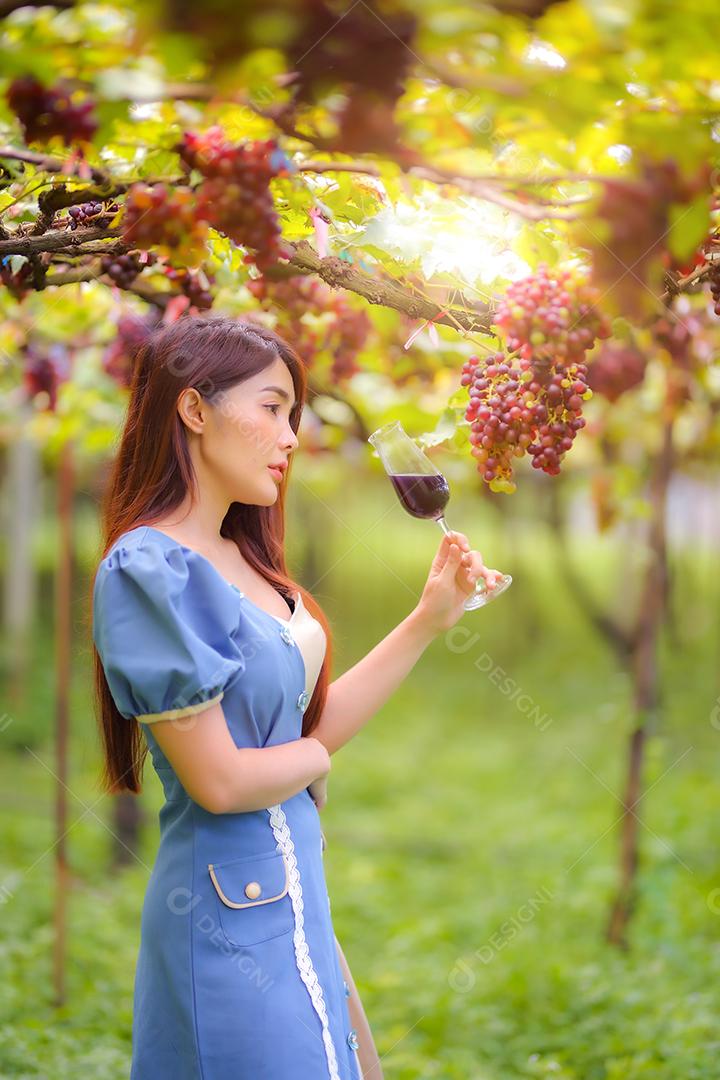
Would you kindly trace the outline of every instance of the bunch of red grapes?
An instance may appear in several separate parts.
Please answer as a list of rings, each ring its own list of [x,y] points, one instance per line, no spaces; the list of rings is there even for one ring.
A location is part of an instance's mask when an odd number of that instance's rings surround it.
[[[676,155],[652,159],[638,152],[634,177],[615,176],[603,182],[595,213],[597,220],[603,223],[602,238],[589,229],[585,219],[581,217],[573,228],[574,240],[591,251],[594,281],[607,293],[607,304],[639,320],[644,317],[647,285],[654,291],[664,266],[682,272],[681,264],[668,250],[668,235],[672,221],[673,207],[684,206],[686,210],[698,199],[709,202],[712,183],[712,168],[709,161],[704,162],[691,174],[681,167]]]
[[[185,132],[181,142],[174,148],[188,168],[197,170],[207,178],[242,178],[245,167],[251,167],[257,176],[268,182],[275,176],[288,175],[295,169],[275,139],[253,141],[237,144],[229,141],[222,127],[216,125],[201,133]]]
[[[573,375],[561,364],[542,383],[532,370],[527,360],[513,363],[500,351],[487,359],[472,357],[463,365],[461,384],[469,387],[470,401],[465,414],[471,425],[470,439],[480,474],[494,492],[514,492],[512,459],[527,453],[533,457],[533,467],[557,476],[564,453],[571,448],[576,432],[586,424],[581,415],[583,397],[588,395],[585,365],[574,365]]]
[[[322,348],[322,334],[314,319],[311,323],[302,319],[306,313],[317,314],[323,311],[330,291],[323,282],[312,276],[297,275],[283,280],[272,282],[263,277],[250,280],[246,287],[258,301],[263,310],[271,312],[277,319],[276,328],[289,342],[301,357],[308,368],[313,366],[316,352]]]
[[[404,10],[371,1],[347,6],[339,20],[336,4],[322,0],[308,0],[303,4],[294,4],[292,24],[294,32],[285,46],[287,56],[297,77],[292,88],[298,99],[309,101],[322,99],[342,84],[343,94],[337,98],[343,103],[335,111],[338,127],[334,140],[335,147],[347,153],[392,153],[409,159],[411,152],[405,147],[395,119],[396,102],[404,90],[408,70],[414,56],[413,43],[418,20],[410,5],[403,5]]]
[[[147,264],[138,252],[131,252],[118,255],[107,254],[102,256],[101,263],[101,269],[119,288],[128,289]]]
[[[361,4],[339,5],[332,0],[281,0],[270,5],[264,0],[244,0],[241,19],[229,16],[229,5],[218,2],[200,5],[187,0],[165,0],[161,9],[165,26],[191,36],[199,44],[215,72],[229,64],[234,71],[244,55],[256,49],[260,39],[268,48],[282,50],[286,58],[285,70],[293,72],[292,93],[295,102],[311,103],[326,98],[329,92],[339,87],[349,102],[359,97],[389,102],[392,107],[403,91],[408,70],[414,59],[414,40],[417,16],[380,0],[364,0]]]
[[[27,260],[16,270],[12,270],[11,256],[7,256],[0,261],[0,282],[16,300],[22,300],[32,285],[33,272],[31,263]]]
[[[496,314],[495,323],[505,332],[508,350],[518,351],[521,359],[529,361],[536,367],[544,361],[549,365],[558,360],[569,363],[581,360],[597,339],[608,338],[611,332],[609,321],[597,308],[598,293],[577,270],[572,268],[552,272],[543,262],[535,274],[511,284]]]
[[[113,218],[120,208],[118,203],[113,202],[107,205],[100,201],[93,201],[69,207],[67,225],[73,231],[80,227],[95,225],[104,226]]]
[[[471,426],[470,443],[484,481],[496,492],[513,492],[513,458],[530,454],[533,467],[553,476],[559,474],[561,462],[586,420],[582,417],[583,401],[591,396],[585,355],[597,339],[610,336],[609,324],[596,308],[596,293],[575,270],[561,270],[552,274],[543,263],[535,274],[511,285],[494,321],[506,334],[509,355],[501,351],[487,358],[471,357],[463,366],[461,385],[468,387],[470,399],[465,415]]]
[[[163,249],[171,256],[193,262],[202,253],[207,232],[206,225],[197,217],[194,193],[190,189],[182,186],[170,187],[163,183],[151,185],[140,182],[132,185],[127,196],[123,221],[123,239],[128,246],[146,249],[154,247]]]
[[[213,296],[210,290],[208,281],[204,273],[183,268],[166,267],[164,272],[167,278],[180,288],[181,292],[190,300],[190,306],[200,310],[206,310],[211,308],[213,303]]]
[[[308,367],[312,367],[317,353],[324,351],[331,355],[330,380],[339,385],[360,369],[356,358],[366,345],[373,324],[365,312],[354,307],[343,295],[337,293],[324,283],[310,276],[298,275],[275,283],[262,278],[249,281],[248,288],[264,309],[273,313],[277,319],[276,328],[294,347]],[[310,320],[303,319],[304,315],[315,316]]]
[[[214,127],[202,134],[186,132],[176,150],[187,167],[199,171],[205,178],[196,190],[198,220],[207,222],[236,243],[252,250],[244,259],[263,270],[275,265],[281,253],[280,242],[281,229],[269,185],[272,178],[290,174],[292,165],[274,140],[262,140],[237,144],[229,142],[220,128]]]
[[[397,101],[405,90],[408,72],[416,54],[413,46],[418,23],[417,15],[408,10],[409,5],[388,4],[385,0],[367,0],[353,4],[338,4],[336,0],[279,0],[269,7],[266,0],[244,0],[241,19],[229,16],[230,6],[218,0],[201,6],[188,0],[163,0],[162,9],[166,25],[192,37],[202,48],[203,56],[221,82],[223,66],[230,65],[234,71],[242,57],[257,48],[258,41],[285,54],[286,70],[292,71],[292,109],[304,104],[329,101],[329,112],[335,122],[335,132],[324,137],[336,149],[346,153],[390,153],[405,165],[422,164],[418,153],[405,145],[395,117]]]
[[[667,375],[667,403],[677,409],[693,399],[693,384],[702,367],[703,342],[707,328],[703,318],[703,313],[697,309],[691,309],[678,318],[670,309],[655,320],[651,327],[654,342],[668,352],[672,363]]]
[[[116,338],[106,348],[102,363],[106,373],[116,380],[119,385],[129,389],[131,385],[135,360],[137,352],[161,321],[161,313],[155,308],[151,308],[144,317],[130,313],[122,314],[118,321]]]
[[[712,262],[708,278],[714,306],[714,311],[716,315],[720,315],[720,260]]]
[[[66,145],[76,142],[90,141],[97,129],[97,120],[91,115],[95,104],[92,100],[74,101],[70,92],[61,83],[49,89],[33,76],[27,75],[15,79],[8,88],[6,95],[8,103],[17,116],[23,128],[26,142],[45,142],[54,136],[60,136]]]
[[[46,408],[52,412],[56,409],[59,386],[71,376],[71,363],[67,349],[62,343],[55,343],[44,346],[31,342],[26,345],[24,352],[23,383],[28,399],[33,401],[38,394],[45,394],[47,398]]]
[[[641,384],[645,378],[646,356],[633,346],[622,344],[605,344],[594,358],[589,370],[588,383],[592,390],[602,395],[609,401],[614,403],[627,391]]]
[[[330,371],[331,380],[336,384],[340,384],[362,369],[355,360],[365,346],[372,328],[372,323],[367,313],[352,306],[344,296],[338,296],[334,301],[335,324],[334,329],[334,341],[332,345],[332,361]]]

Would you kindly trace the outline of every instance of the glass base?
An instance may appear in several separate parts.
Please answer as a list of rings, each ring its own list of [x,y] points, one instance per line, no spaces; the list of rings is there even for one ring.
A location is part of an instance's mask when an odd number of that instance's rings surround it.
[[[484,606],[496,598],[508,588],[512,583],[513,579],[511,575],[503,575],[492,590],[488,590],[486,586],[485,579],[481,578],[476,585],[475,592],[468,597],[463,606],[465,610],[470,611]]]

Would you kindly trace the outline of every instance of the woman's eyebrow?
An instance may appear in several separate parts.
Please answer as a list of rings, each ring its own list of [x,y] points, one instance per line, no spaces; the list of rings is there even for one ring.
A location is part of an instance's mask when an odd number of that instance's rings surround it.
[[[286,400],[288,400],[290,396],[288,392],[284,389],[277,386],[272,385],[261,388],[260,392],[267,390],[275,391],[277,393]],[[295,407],[296,402],[293,402],[291,409]]]

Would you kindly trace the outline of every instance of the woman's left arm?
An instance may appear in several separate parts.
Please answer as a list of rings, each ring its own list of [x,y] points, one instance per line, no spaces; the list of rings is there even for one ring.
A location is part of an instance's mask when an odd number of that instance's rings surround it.
[[[402,682],[426,648],[437,635],[452,626],[462,615],[464,601],[473,589],[478,575],[482,574],[492,588],[500,572],[485,568],[480,552],[472,551],[463,533],[444,534],[433,563],[421,598],[414,610],[385,637],[362,659],[329,685],[324,709],[312,735],[324,744],[330,755],[348,742],[383,705]]]

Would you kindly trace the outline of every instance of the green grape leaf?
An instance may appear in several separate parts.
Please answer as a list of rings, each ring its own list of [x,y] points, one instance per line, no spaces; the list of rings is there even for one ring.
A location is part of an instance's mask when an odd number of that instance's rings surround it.
[[[689,204],[673,205],[670,211],[670,228],[667,239],[668,247],[675,258],[680,261],[688,259],[695,251],[708,233],[710,217],[710,201],[707,194],[703,193]]]

